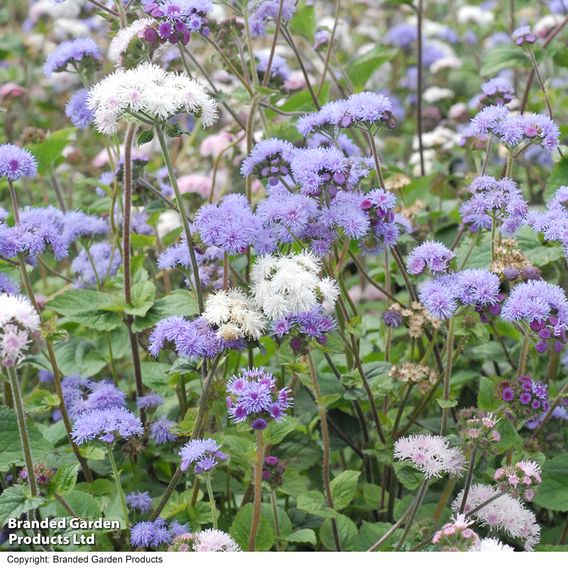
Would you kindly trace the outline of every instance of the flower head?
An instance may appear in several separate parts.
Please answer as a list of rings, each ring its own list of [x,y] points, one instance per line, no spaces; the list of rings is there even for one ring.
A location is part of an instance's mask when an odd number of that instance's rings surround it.
[[[93,38],[85,37],[63,42],[56,47],[48,56],[44,65],[44,72],[47,77],[56,72],[65,71],[70,63],[72,66],[83,65],[97,65],[102,59],[101,53]]]
[[[159,418],[150,424],[150,438],[155,444],[160,445],[175,441],[178,437],[170,429],[176,424],[167,418]]]
[[[221,450],[221,446],[216,441],[211,438],[205,439],[196,439],[192,440],[182,447],[179,453],[181,460],[181,470],[186,472],[191,465],[195,474],[204,474],[210,472],[220,463],[226,461],[227,457]]]
[[[414,248],[410,255],[407,262],[407,268],[409,273],[415,275],[422,273],[426,268],[433,273],[442,273],[446,272],[449,263],[455,254],[441,243],[433,241],[428,241]]]
[[[143,492],[133,492],[126,495],[126,502],[128,506],[131,510],[140,512],[141,513],[147,513],[151,510],[152,506],[152,499],[147,491]]]
[[[89,441],[96,440],[107,443],[112,443],[119,439],[125,439],[143,434],[143,429],[142,424],[139,419],[127,409],[118,407],[91,410],[81,414],[76,418],[72,434],[73,439],[77,444],[81,445]]]
[[[92,110],[87,106],[88,92],[86,89],[81,89],[72,95],[65,107],[65,114],[70,119],[74,126],[82,129],[87,128],[92,121],[94,116]]]
[[[37,163],[35,157],[27,150],[11,144],[0,144],[0,178],[4,177],[10,181],[15,181],[23,177],[32,177],[36,175],[37,169]]]

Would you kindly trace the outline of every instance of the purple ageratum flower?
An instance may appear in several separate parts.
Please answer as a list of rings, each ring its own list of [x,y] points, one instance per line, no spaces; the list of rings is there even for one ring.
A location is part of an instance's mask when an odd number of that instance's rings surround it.
[[[406,23],[402,23],[391,27],[387,32],[384,39],[385,43],[391,44],[403,48],[409,48],[417,39],[417,26]]]
[[[538,39],[535,33],[531,29],[531,25],[524,25],[514,30],[512,34],[512,38],[518,46],[531,45],[535,43]]]
[[[88,91],[85,89],[81,89],[72,95],[65,107],[65,114],[70,119],[74,126],[81,129],[87,128],[92,121],[94,117],[93,113],[87,105]]]
[[[469,227],[472,232],[491,228],[493,219],[500,221],[499,231],[506,236],[511,236],[527,221],[528,209],[528,204],[514,181],[509,178],[498,180],[490,176],[480,176],[473,179],[469,189],[473,196],[461,206],[460,210],[463,221]]]
[[[151,333],[149,351],[156,358],[166,343],[173,343],[178,356],[189,358],[212,358],[227,349],[239,349],[243,344],[239,341],[228,342],[219,338],[215,330],[201,317],[190,321],[178,316],[173,316],[160,321]]]
[[[167,443],[175,441],[178,436],[171,432],[171,429],[176,423],[166,418],[160,418],[150,424],[150,437],[152,441],[158,445],[163,445]]]
[[[89,255],[86,250],[81,250],[71,265],[71,269],[75,276],[74,285],[80,288],[94,286],[105,281],[108,278],[115,275],[122,262],[119,251],[115,248],[111,247],[110,243],[104,241],[93,245],[89,249]]]
[[[124,408],[114,407],[116,408],[100,409],[92,410],[81,414],[76,419],[72,433],[72,437],[75,443],[81,445],[87,442],[95,440],[111,444],[119,439],[125,439],[143,434],[143,429],[142,424],[138,418],[128,410]]]
[[[10,295],[14,295],[18,294],[19,290],[18,284],[13,281],[7,274],[0,272],[0,293],[5,293]]]
[[[229,415],[233,422],[238,423],[250,420],[252,429],[259,430],[266,428],[269,420],[281,421],[284,417],[287,409],[293,405],[289,389],[283,388],[278,390],[275,377],[260,367],[244,370],[239,375],[233,376],[227,385],[227,405]]]
[[[501,317],[506,321],[516,322],[525,321],[538,338],[536,346],[537,351],[544,352],[550,347],[557,351],[561,351],[567,340],[566,330],[568,329],[568,301],[563,289],[557,286],[541,280],[531,280],[514,287],[504,304]]]
[[[90,382],[90,393],[87,398],[87,404],[92,409],[107,409],[115,407],[124,407],[126,403],[126,396],[123,391],[109,382],[104,381],[99,383],[95,382]]]
[[[154,521],[143,521],[134,524],[130,531],[130,543],[135,548],[157,548],[171,543],[174,537],[179,535],[180,531],[184,533],[189,532],[189,527],[174,521],[168,526],[164,519],[159,518]]]
[[[63,42],[56,47],[48,56],[44,65],[44,73],[47,77],[56,72],[65,71],[68,65],[89,64],[97,64],[102,60],[102,56],[98,46],[93,39],[86,37]]]
[[[472,120],[473,134],[476,135],[485,135],[489,134],[498,127],[501,122],[508,116],[509,112],[506,107],[499,105],[492,105],[486,107],[477,114]]]
[[[370,92],[363,92],[349,96],[349,98],[331,102],[326,104],[317,112],[301,117],[297,123],[297,130],[304,136],[316,131],[329,130],[333,131],[337,128],[348,128],[357,124],[368,127],[384,124],[390,127],[395,126],[395,119],[391,102],[389,98],[381,94]]]
[[[441,276],[427,282],[422,286],[419,292],[420,300],[432,315],[439,319],[449,319],[457,309],[458,305],[473,306],[478,310],[497,304],[500,294],[499,289],[500,285],[499,278],[494,274],[484,269],[469,269],[463,271]]]
[[[37,171],[37,163],[35,157],[27,150],[11,144],[0,144],[0,178],[5,178],[12,182],[24,177],[32,177],[36,175]]]
[[[320,221],[333,230],[339,229],[350,239],[363,239],[368,233],[371,227],[371,220],[368,212],[364,207],[366,196],[358,192],[339,192],[331,201],[328,207],[322,206],[320,214]]]
[[[126,495],[126,502],[131,511],[137,511],[141,513],[147,513],[151,510],[152,506],[152,499],[147,491],[143,492],[133,492]]]
[[[152,392],[145,395],[137,397],[136,404],[139,409],[149,410],[154,409],[160,406],[164,401],[163,397],[156,393]]]
[[[334,330],[336,326],[336,322],[333,318],[322,313],[318,308],[309,312],[300,313],[293,316],[289,316],[273,322],[272,327],[272,335],[281,338],[295,331],[299,334],[311,339],[315,339],[318,343],[323,344],[327,342],[327,334]]]
[[[560,186],[547,204],[546,211],[533,211],[529,213],[528,220],[529,225],[535,230],[542,233],[545,239],[551,241],[559,241],[564,247],[567,252],[568,250],[568,186]]]
[[[433,241],[429,241],[420,245],[413,249],[408,258],[407,265],[408,272],[413,275],[417,275],[421,273],[426,269],[433,273],[446,273],[449,263],[455,256],[453,252],[441,243]]]
[[[372,237],[367,239],[364,244],[364,248],[368,251],[373,252],[379,252],[384,246],[389,247],[395,245],[400,235],[400,229],[398,225],[394,211],[396,204],[396,196],[392,193],[381,188],[376,188],[365,194],[360,207],[368,213],[371,224],[371,231]]]
[[[339,134],[336,139],[332,138],[322,133],[316,132],[307,138],[307,147],[312,148],[321,147],[325,148],[334,147],[338,147],[347,157],[357,157],[361,155],[361,150],[352,140],[347,134],[343,133]]]
[[[270,71],[270,79],[277,80],[284,83],[290,76],[290,70],[285,59],[277,54],[273,54],[273,56]],[[270,55],[270,51],[263,51],[256,54],[257,62],[258,60],[257,69],[258,73],[263,77],[266,72]]]
[[[296,0],[260,0],[248,0],[248,15],[251,32],[252,37],[262,37],[266,35],[266,26],[269,21],[276,21],[280,10],[280,6],[282,3],[281,21],[286,24],[293,16],[296,10]]]
[[[514,91],[512,86],[508,79],[497,77],[486,82],[481,86],[482,94],[479,100],[479,104],[482,106],[499,105],[504,105],[508,103],[513,99]]]
[[[194,225],[202,240],[206,245],[217,247],[231,255],[241,254],[249,246],[254,245],[260,225],[258,220],[251,210],[246,198],[242,195],[230,194],[218,205],[208,204],[204,206],[197,212]]]
[[[218,464],[226,461],[227,457],[221,450],[221,446],[216,441],[211,438],[205,439],[196,439],[192,440],[182,447],[179,453],[181,460],[180,468],[186,472],[191,465],[195,474],[203,474],[211,472]]]
[[[275,138],[259,142],[255,145],[250,154],[243,162],[241,166],[241,175],[248,176],[253,174],[262,179],[267,179],[271,185],[275,185],[278,181],[278,177],[286,177],[290,171],[290,165],[295,149],[291,143]]]

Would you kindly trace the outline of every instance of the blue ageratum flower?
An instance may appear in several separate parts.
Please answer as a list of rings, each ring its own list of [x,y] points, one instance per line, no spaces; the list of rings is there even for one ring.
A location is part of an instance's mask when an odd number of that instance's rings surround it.
[[[5,178],[12,182],[24,177],[32,177],[36,175],[37,171],[37,163],[35,158],[32,153],[27,150],[11,144],[2,144],[0,147],[0,178]]]
[[[151,510],[152,506],[152,499],[147,491],[143,492],[133,492],[126,495],[126,502],[129,508],[133,511],[137,511],[141,513],[147,513]]]
[[[159,418],[150,424],[150,437],[152,441],[158,445],[163,445],[167,443],[175,441],[177,437],[173,432],[172,434],[171,429],[176,423],[166,418]]]
[[[250,420],[253,430],[262,430],[266,428],[269,420],[281,421],[284,417],[286,412],[292,405],[291,391],[286,388],[278,389],[276,380],[273,375],[261,368],[254,368],[243,370],[240,375],[232,377],[227,386],[227,404],[229,416],[235,424]]]
[[[189,532],[189,525],[173,521],[168,525],[165,520],[159,518],[154,521],[145,521],[134,524],[131,529],[130,534],[130,541],[132,546],[136,548],[157,548],[164,545],[170,544],[175,537]]]
[[[192,467],[195,474],[202,474],[211,472],[219,463],[226,461],[227,457],[221,450],[221,446],[211,437],[206,439],[198,439],[192,440],[185,445],[179,453],[181,460],[180,466],[183,472]]]
[[[131,412],[124,408],[115,407],[113,408],[92,410],[82,413],[76,418],[72,434],[73,441],[80,445],[90,441],[97,440],[109,444],[113,443],[120,439],[126,439],[143,434],[143,427],[140,419]]]
[[[90,108],[87,106],[88,92],[86,89],[81,89],[72,95],[65,107],[65,114],[77,128],[83,129],[88,127],[91,122],[93,121],[94,115]]]
[[[85,287],[94,286],[105,281],[107,278],[115,275],[122,262],[120,253],[116,247],[112,247],[108,242],[104,241],[90,246],[88,253],[87,250],[81,250],[72,262],[71,269],[75,276],[74,286],[82,288]]]
[[[88,37],[85,37],[63,42],[56,47],[48,56],[44,65],[44,75],[49,76],[56,72],[65,71],[69,64],[73,65],[84,64],[97,64],[103,59],[99,48],[93,39]]]
[[[421,273],[426,269],[433,273],[444,273],[448,270],[449,263],[455,254],[442,243],[433,241],[427,241],[418,246],[413,249],[408,258],[407,265],[408,272],[413,275],[417,275]]]

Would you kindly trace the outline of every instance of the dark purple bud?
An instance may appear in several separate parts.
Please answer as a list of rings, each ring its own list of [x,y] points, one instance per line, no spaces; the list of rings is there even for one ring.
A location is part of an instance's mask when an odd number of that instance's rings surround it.
[[[508,267],[503,270],[504,277],[508,280],[514,280],[518,278],[521,272],[517,269],[512,267]]]

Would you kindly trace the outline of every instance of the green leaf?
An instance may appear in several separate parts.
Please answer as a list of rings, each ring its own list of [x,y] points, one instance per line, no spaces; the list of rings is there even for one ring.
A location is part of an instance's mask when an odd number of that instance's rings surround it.
[[[302,36],[313,44],[316,25],[315,7],[312,5],[307,5],[298,9],[289,23],[289,27],[293,34]]]
[[[64,496],[66,501],[77,516],[83,519],[99,519],[102,515],[101,508],[97,500],[89,493],[77,490],[73,490]],[[68,514],[59,502],[56,506],[59,516],[67,516]]]
[[[365,551],[367,550],[388,532],[393,526],[389,523],[380,522],[378,523],[371,523],[364,520],[359,531],[359,535],[357,549]],[[398,529],[389,537],[381,549],[385,549],[389,542],[391,546],[395,544],[401,536],[402,530]]]
[[[489,411],[495,411],[499,406],[499,402],[496,396],[496,385],[494,381],[486,377],[480,377],[479,390],[477,403],[480,410]]]
[[[97,291],[73,289],[65,292],[57,296],[47,303],[47,307],[64,316],[66,321],[77,323],[86,327],[103,331],[110,331],[118,327],[122,324],[122,318],[120,314],[121,306],[111,296]]]
[[[526,226],[518,230],[515,237],[518,243],[519,247],[525,255],[531,264],[538,267],[542,267],[548,264],[564,257],[564,251],[561,245],[553,242],[549,243],[543,243],[536,232]]]
[[[281,442],[285,437],[296,429],[299,425],[299,420],[294,417],[289,417],[279,422],[271,421],[264,432],[264,436],[266,444],[271,445],[275,445]]]
[[[107,365],[107,361],[99,352],[95,343],[89,340],[77,338],[73,338],[63,343],[56,344],[55,349],[56,356],[60,369],[65,376],[76,375],[90,377],[95,375]]]
[[[315,532],[311,529],[300,529],[286,536],[285,538],[288,542],[297,543],[307,543],[316,546],[317,542],[316,536]]]
[[[452,408],[456,406],[457,406],[458,402],[457,400],[448,399],[448,400],[441,398],[436,398],[437,402],[440,408],[444,409],[447,408]]]
[[[8,471],[11,465],[24,466],[24,461],[16,415],[12,409],[4,406],[0,406],[0,471]],[[30,441],[32,456],[34,460],[40,459],[53,450],[53,446],[47,441],[34,423],[28,420],[28,433]]]
[[[381,45],[378,45],[362,55],[357,57],[350,61],[347,67],[347,75],[356,88],[364,87],[375,71],[384,64],[389,61],[394,57],[394,51]]]
[[[356,544],[358,533],[357,527],[351,519],[344,515],[340,514],[335,520],[341,548],[342,551],[346,551],[353,550]],[[324,547],[331,551],[336,551],[336,546],[331,519],[326,519],[322,525],[319,533],[320,539]]]
[[[549,176],[544,194],[544,198],[546,199],[550,198],[559,187],[563,185],[568,185],[568,157],[564,156],[555,164]]]
[[[152,141],[154,137],[154,133],[153,129],[147,129],[149,130],[145,130],[141,131],[137,138],[137,145],[139,146],[141,145]]]
[[[67,464],[60,467],[55,474],[50,483],[50,487],[55,494],[64,495],[72,491],[76,484],[78,469],[78,464]]]
[[[143,281],[133,285],[131,292],[131,304],[125,308],[125,312],[131,315],[144,317],[150,309],[154,303],[156,292],[156,287],[151,281]]]
[[[4,490],[0,496],[0,526],[2,526],[11,518],[18,518],[24,513],[37,508],[45,502],[45,498],[37,496],[34,498],[28,497],[26,485],[13,485]]]
[[[152,361],[143,361],[141,364],[141,369],[143,381],[144,384],[154,390],[160,390],[169,389],[168,382],[168,377],[169,365]]]
[[[325,518],[334,518],[338,516],[338,513],[326,505],[324,495],[318,491],[313,490],[302,494],[298,495],[296,503],[298,509],[299,509],[313,515]]]
[[[357,483],[360,475],[360,471],[346,470],[334,478],[331,482],[331,491],[333,499],[334,507],[337,510],[341,510],[349,505],[355,496],[357,489]]]
[[[481,76],[493,76],[503,69],[512,68],[516,68],[524,66],[528,66],[530,62],[526,54],[517,46],[513,44],[508,44],[504,45],[499,45],[490,50],[484,56],[481,71]]]
[[[51,133],[43,142],[33,145],[28,148],[37,159],[39,173],[43,174],[47,172],[53,167],[55,163],[62,155],[63,151],[68,145],[70,141],[71,135],[75,132],[75,128],[66,128]]]
[[[545,462],[542,473],[542,482],[538,488],[534,503],[540,506],[551,510],[564,512],[568,511],[568,453],[563,453]]]
[[[198,313],[197,303],[193,294],[186,290],[175,290],[166,296],[157,300],[143,318],[137,318],[133,324],[133,331],[137,332],[142,331],[157,324],[160,320],[173,315],[184,316],[192,316]]]
[[[243,550],[247,550],[254,508],[252,503],[248,503],[238,511],[230,528],[230,534]],[[256,551],[269,551],[274,544],[275,536],[271,524],[264,514],[264,511],[261,511],[259,526],[255,547]]]
[[[410,490],[416,490],[423,480],[422,474],[410,466],[409,464],[397,462],[393,467],[397,478],[401,483],[404,487]]]

